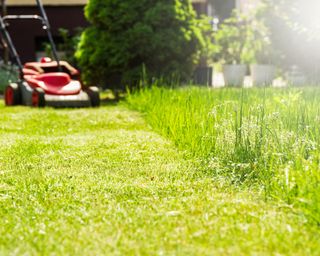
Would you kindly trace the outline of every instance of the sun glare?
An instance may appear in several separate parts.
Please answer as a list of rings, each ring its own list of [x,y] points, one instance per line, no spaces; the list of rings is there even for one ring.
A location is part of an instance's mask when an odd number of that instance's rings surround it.
[[[295,11],[296,16],[292,17],[295,24],[300,24],[300,26],[303,30],[308,31],[314,38],[315,36],[319,37],[320,31],[320,14],[319,16],[320,8],[320,1],[318,0],[310,0],[306,1],[300,0],[296,2]]]

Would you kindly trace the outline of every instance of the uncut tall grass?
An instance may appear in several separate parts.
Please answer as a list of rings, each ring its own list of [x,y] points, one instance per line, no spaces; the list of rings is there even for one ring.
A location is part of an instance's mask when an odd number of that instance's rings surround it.
[[[274,199],[282,201],[305,216],[309,223],[320,225],[320,105],[320,88],[293,88],[279,89],[274,88],[238,89],[234,88],[214,89],[190,87],[175,89],[153,87],[128,95],[127,102],[132,108],[144,113],[149,124],[156,130],[173,141],[179,149],[185,151],[187,157],[201,161],[202,170],[215,177],[222,177],[237,186],[254,186],[268,199]]]

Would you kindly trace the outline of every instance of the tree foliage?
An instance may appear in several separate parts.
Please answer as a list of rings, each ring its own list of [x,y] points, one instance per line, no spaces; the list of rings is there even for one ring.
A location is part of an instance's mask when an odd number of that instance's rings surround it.
[[[192,74],[193,70],[199,59],[203,50],[208,50],[210,43],[203,33],[203,29],[208,29],[208,27],[196,19],[195,13],[189,0],[122,0],[90,0],[85,10],[86,17],[92,26],[83,33],[76,55],[83,73],[83,78],[86,83],[97,84],[107,87],[112,87],[122,85],[136,85],[141,78],[142,70],[146,70],[148,77],[153,78],[165,78],[169,80],[173,78],[188,79]]]
[[[275,64],[277,61],[277,51],[274,50],[271,39],[271,33],[266,24],[265,17],[260,14],[265,12],[266,5],[262,5],[257,8],[245,13],[237,10],[233,11],[231,16],[222,23],[214,34],[214,39],[216,46],[216,51],[215,58],[222,64],[250,64],[254,63],[265,64]]]
[[[231,17],[227,19],[221,24],[219,28],[214,35],[215,42],[217,46],[217,54],[214,56],[223,64],[242,64],[247,62],[246,58],[248,54],[247,44],[248,32],[250,25],[250,21],[248,17],[242,14],[237,11],[233,11]]]

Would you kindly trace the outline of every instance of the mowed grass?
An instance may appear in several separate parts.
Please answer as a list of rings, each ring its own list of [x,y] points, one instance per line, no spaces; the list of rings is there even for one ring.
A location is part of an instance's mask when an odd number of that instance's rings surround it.
[[[72,110],[40,109],[22,107],[6,108],[0,105],[0,255],[206,255],[320,255],[319,245],[320,235],[316,226],[310,225],[306,216],[294,210],[291,206],[284,203],[265,202],[255,190],[231,186],[221,178],[199,167],[199,163],[192,158],[186,158],[183,150],[178,150],[173,143],[153,131],[145,122],[141,115],[122,106],[106,106],[99,109],[76,109]]]

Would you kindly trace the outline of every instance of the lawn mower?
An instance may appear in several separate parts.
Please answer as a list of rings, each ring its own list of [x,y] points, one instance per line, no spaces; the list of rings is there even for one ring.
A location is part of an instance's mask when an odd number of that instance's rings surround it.
[[[39,8],[41,15],[12,15],[0,16],[0,25],[1,35],[4,41],[7,45],[11,56],[19,68],[19,79],[15,83],[11,83],[6,87],[4,97],[6,106],[23,105],[38,107],[50,106],[55,107],[96,107],[100,105],[99,89],[96,87],[91,87],[85,88],[81,83],[79,71],[66,62],[59,59],[47,16],[41,0],[36,0],[36,3]],[[54,60],[47,57],[42,58],[39,62],[28,62],[23,65],[7,29],[8,22],[11,20],[27,20],[38,20],[42,22],[43,28],[46,32],[50,43]]]

